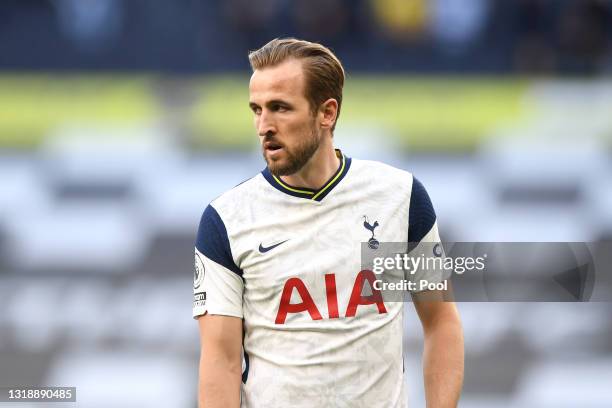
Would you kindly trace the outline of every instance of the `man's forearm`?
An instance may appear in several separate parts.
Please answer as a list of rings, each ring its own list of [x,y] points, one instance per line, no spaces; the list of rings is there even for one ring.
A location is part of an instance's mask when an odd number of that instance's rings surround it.
[[[203,350],[200,362],[199,389],[198,397],[199,408],[238,408],[240,403],[241,362],[230,363],[224,359],[211,356],[206,356]]]
[[[423,361],[423,366],[427,408],[446,408],[457,407],[463,382],[464,362],[464,348],[461,322],[452,320],[439,323],[425,332],[425,339]]]

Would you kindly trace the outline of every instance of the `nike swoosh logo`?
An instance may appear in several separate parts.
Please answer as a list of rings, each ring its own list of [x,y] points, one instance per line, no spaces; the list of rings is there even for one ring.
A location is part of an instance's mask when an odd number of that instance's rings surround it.
[[[268,247],[264,247],[260,242],[259,248],[259,252],[261,253],[264,253],[269,251],[275,248],[288,241],[289,240],[284,240],[286,241],[283,241]]]

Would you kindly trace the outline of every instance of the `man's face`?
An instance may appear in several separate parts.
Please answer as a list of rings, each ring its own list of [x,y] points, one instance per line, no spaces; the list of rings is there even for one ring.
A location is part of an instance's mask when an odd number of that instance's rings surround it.
[[[254,123],[262,145],[263,155],[271,172],[278,176],[294,174],[304,166],[318,149],[321,139],[321,133],[319,129],[316,116],[312,112],[308,101],[305,96],[305,78],[300,61],[292,59],[273,67],[268,67],[254,72],[251,78],[249,87],[250,99],[250,106],[254,114]]]

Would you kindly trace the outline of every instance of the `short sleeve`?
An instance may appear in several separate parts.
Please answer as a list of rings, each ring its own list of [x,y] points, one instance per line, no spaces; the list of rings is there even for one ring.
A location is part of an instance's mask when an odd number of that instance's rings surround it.
[[[209,205],[203,213],[198,230],[195,246],[194,294],[193,313],[194,318],[208,313],[212,314],[238,317],[243,318],[242,305],[242,299],[244,286],[242,271],[235,263],[232,255],[229,237],[224,223],[220,216],[213,206]]]
[[[431,283],[439,283],[449,278],[450,273],[443,268],[445,256],[438,230],[437,219],[431,200],[424,186],[418,179],[413,177],[409,208],[408,245],[408,252],[411,257],[422,257],[421,267],[410,274],[407,279],[417,282],[417,288],[421,288],[420,282],[425,281]],[[417,292],[424,289],[419,289],[412,292]]]

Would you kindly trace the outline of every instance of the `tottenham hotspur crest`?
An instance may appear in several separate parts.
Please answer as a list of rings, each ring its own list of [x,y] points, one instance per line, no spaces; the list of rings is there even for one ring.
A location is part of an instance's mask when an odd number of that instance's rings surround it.
[[[363,216],[364,220],[363,226],[370,231],[372,235],[371,237],[368,241],[368,246],[372,249],[378,249],[379,245],[379,241],[375,239],[375,230],[379,225],[378,221],[375,221],[374,224],[370,224],[366,215]]]

